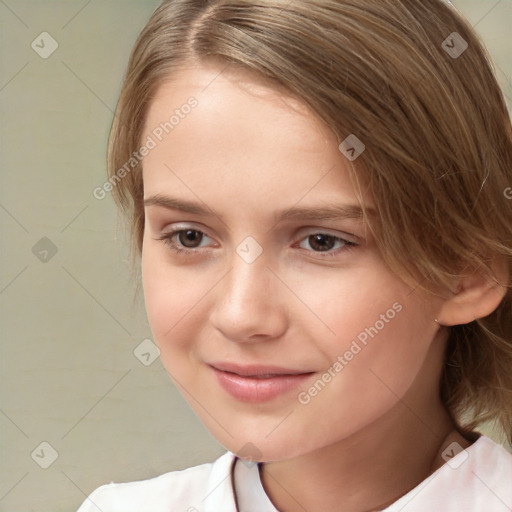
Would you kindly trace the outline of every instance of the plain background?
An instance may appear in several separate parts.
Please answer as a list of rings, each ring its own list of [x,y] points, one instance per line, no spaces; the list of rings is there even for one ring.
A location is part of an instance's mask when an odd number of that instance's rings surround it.
[[[1,167],[0,218],[2,262],[0,273],[1,342],[0,431],[2,446],[0,461],[0,511],[25,511],[55,512],[75,510],[89,492],[103,483],[141,479],[212,460],[225,452],[198,421],[172,384],[158,359],[146,367],[133,353],[144,339],[152,339],[141,297],[135,297],[130,275],[126,240],[118,229],[117,214],[109,195],[101,201],[93,197],[93,189],[105,183],[105,150],[107,136],[129,52],[141,28],[159,2],[155,0],[101,0],[36,1],[0,0],[0,163]],[[467,17],[483,38],[498,67],[497,75],[511,106],[512,91],[512,0],[460,0],[453,2]],[[48,32],[59,46],[53,54],[44,60],[30,45],[43,32]]]

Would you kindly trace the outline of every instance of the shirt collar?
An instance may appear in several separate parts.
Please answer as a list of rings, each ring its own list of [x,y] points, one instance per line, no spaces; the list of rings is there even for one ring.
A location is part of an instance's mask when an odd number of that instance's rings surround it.
[[[278,512],[266,494],[261,481],[259,469],[260,464],[241,460],[234,454],[228,451],[214,463],[208,482],[207,494],[203,499],[205,512]]]

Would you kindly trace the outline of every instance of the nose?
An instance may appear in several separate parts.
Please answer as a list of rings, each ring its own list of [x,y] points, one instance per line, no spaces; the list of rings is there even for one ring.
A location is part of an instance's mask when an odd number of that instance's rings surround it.
[[[251,263],[245,261],[234,253],[231,269],[216,287],[210,318],[212,325],[223,334],[225,338],[241,343],[272,340],[280,337],[287,330],[287,318],[283,292],[282,285],[268,267],[266,259],[262,257]]]

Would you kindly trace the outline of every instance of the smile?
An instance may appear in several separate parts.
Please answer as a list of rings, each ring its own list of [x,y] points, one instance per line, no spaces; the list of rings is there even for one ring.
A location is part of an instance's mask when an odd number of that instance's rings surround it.
[[[315,372],[305,372],[294,370],[275,367],[261,366],[240,366],[224,363],[210,365],[220,386],[233,397],[239,401],[254,403],[270,401],[278,396],[294,390],[310,377]]]

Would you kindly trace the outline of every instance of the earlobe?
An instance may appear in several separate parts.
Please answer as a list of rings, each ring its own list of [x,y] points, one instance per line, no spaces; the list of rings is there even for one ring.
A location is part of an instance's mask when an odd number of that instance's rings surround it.
[[[480,270],[476,270],[471,274],[462,278],[458,282],[457,291],[443,303],[436,317],[439,324],[447,326],[462,325],[487,316],[497,309],[507,292],[507,284],[510,279],[507,259],[503,257],[493,261],[494,277]]]

